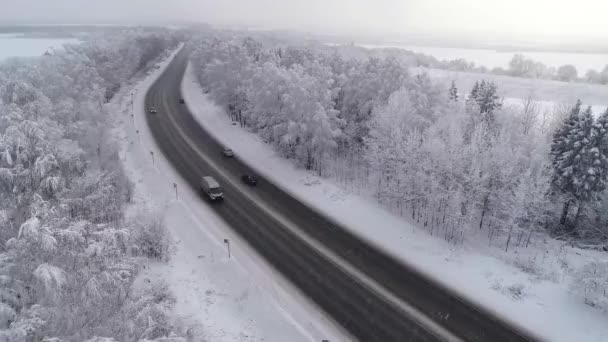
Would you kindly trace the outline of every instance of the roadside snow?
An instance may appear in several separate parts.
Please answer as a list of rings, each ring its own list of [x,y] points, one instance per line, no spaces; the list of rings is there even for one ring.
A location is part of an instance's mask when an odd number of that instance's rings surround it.
[[[148,279],[156,278],[166,280],[177,299],[175,310],[176,321],[179,327],[190,328],[196,341],[317,341],[328,339],[332,341],[346,341],[341,331],[267,264],[237,236],[222,221],[177,174],[157,147],[145,122],[144,100],[146,91],[160,75],[171,60],[176,51],[143,79],[122,89],[115,104],[115,132],[121,148],[121,158],[130,180],[135,183],[133,204],[128,215],[134,215],[140,212],[150,212],[162,215],[175,243],[175,252],[168,264],[150,264],[141,276]],[[231,254],[229,259],[224,239],[230,240]],[[134,118],[131,117],[131,95],[134,91]],[[150,152],[154,152],[154,166]],[[174,183],[177,185],[177,198]]]
[[[463,247],[455,247],[416,228],[402,218],[393,215],[381,208],[371,199],[352,194],[327,180],[296,168],[286,160],[279,156],[257,136],[231,124],[227,114],[204,95],[189,65],[182,86],[182,91],[186,102],[200,124],[235,151],[238,156],[263,175],[305,202],[341,222],[352,231],[407,263],[413,265],[468,298],[481,304],[507,319],[551,341],[608,341],[608,315],[586,305],[568,292],[569,278],[566,271],[578,267],[594,259],[606,259],[605,254],[562,246],[556,240],[541,241],[535,248],[517,249],[509,253],[480,244],[473,244]]]

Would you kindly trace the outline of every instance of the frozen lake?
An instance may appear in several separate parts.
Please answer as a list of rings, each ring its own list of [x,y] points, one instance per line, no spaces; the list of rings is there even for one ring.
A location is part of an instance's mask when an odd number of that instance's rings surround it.
[[[0,61],[4,60],[11,57],[28,57],[39,56],[45,53],[47,50],[61,48],[63,44],[72,43],[78,43],[80,40],[68,38],[63,39],[59,38],[25,38],[17,34],[0,34]]]
[[[590,69],[601,71],[608,63],[608,54],[572,53],[549,52],[527,51],[498,51],[490,49],[447,48],[443,47],[436,47],[409,45],[399,45],[361,44],[360,46],[368,48],[399,48],[430,55],[440,60],[451,60],[461,58],[489,68],[500,67],[507,68],[509,62],[516,53],[522,54],[529,58],[543,63],[548,66],[557,67],[567,64],[573,64],[577,69],[579,75],[584,75]]]

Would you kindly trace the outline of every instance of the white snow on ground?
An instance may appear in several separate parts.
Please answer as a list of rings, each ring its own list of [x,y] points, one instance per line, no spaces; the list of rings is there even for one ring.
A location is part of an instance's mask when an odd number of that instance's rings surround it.
[[[152,264],[144,271],[143,278],[158,278],[166,280],[177,299],[175,313],[179,326],[192,327],[196,341],[278,341],[318,341],[328,339],[333,342],[347,340],[339,329],[269,266],[237,236],[225,224],[208,206],[200,201],[197,193],[184,183],[158,149],[145,122],[144,102],[146,89],[155,81],[172,58],[168,58],[142,80],[123,89],[116,99],[115,115],[116,132],[121,148],[121,156],[129,177],[135,184],[134,204],[130,208],[131,215],[146,210],[162,216],[175,242],[175,252],[168,264]],[[134,100],[134,118],[131,118],[131,92],[135,92]],[[229,258],[224,239],[229,239],[232,254]],[[178,197],[175,192],[173,183],[177,184]],[[154,166],[150,153],[154,151]]]
[[[201,125],[234,150],[240,158],[256,169],[258,173],[268,178],[303,201],[341,222],[354,232],[386,250],[404,262],[414,266],[468,298],[481,304],[507,319],[551,341],[608,341],[608,315],[584,304],[582,299],[574,297],[567,291],[570,280],[565,271],[579,267],[590,260],[606,258],[606,254],[562,246],[555,240],[539,241],[535,248],[513,249],[514,252],[504,253],[500,249],[473,242],[465,246],[455,247],[416,228],[411,223],[380,208],[372,199],[350,193],[327,180],[296,168],[288,161],[279,156],[257,136],[231,123],[226,113],[202,93],[190,66],[181,87],[187,104]]]
[[[605,111],[608,106],[608,87],[604,85],[572,82],[571,83],[552,80],[535,79],[498,75],[424,68],[410,68],[415,73],[427,72],[432,79],[448,85],[453,80],[461,93],[468,94],[476,81],[485,80],[494,81],[498,87],[499,94],[505,98],[506,102],[520,102],[522,98],[530,96],[541,102],[543,109],[552,109],[555,105],[564,104],[570,105],[575,103],[577,99],[581,100],[585,106],[591,105],[595,114]]]

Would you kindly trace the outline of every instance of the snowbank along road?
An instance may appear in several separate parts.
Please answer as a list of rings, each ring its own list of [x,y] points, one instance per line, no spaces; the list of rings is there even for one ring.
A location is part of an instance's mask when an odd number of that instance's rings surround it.
[[[157,114],[147,114],[147,121],[154,138],[165,155],[184,179],[194,188],[198,189],[202,175],[210,175],[217,179],[224,189],[225,201],[213,205],[216,212],[263,257],[338,323],[360,341],[426,341],[457,340],[476,341],[533,341],[539,339],[496,318],[493,313],[466,302],[444,287],[431,281],[421,274],[361,240],[339,225],[301,203],[262,177],[257,187],[249,188],[240,182],[241,175],[253,173],[239,158],[224,158],[221,153],[222,146],[209,135],[193,118],[185,104],[180,104],[180,86],[187,62],[187,50],[182,50],[146,95],[146,107],[156,107]]]

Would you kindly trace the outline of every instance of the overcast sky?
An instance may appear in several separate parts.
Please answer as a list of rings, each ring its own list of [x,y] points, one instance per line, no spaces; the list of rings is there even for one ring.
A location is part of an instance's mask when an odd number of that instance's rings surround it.
[[[178,20],[203,21],[213,24],[233,25],[238,24],[269,28],[301,29],[345,33],[389,33],[425,32],[430,33],[465,33],[535,35],[562,35],[596,37],[608,37],[608,0],[578,0],[574,1],[558,0],[0,0],[0,22],[20,23],[135,23]]]

